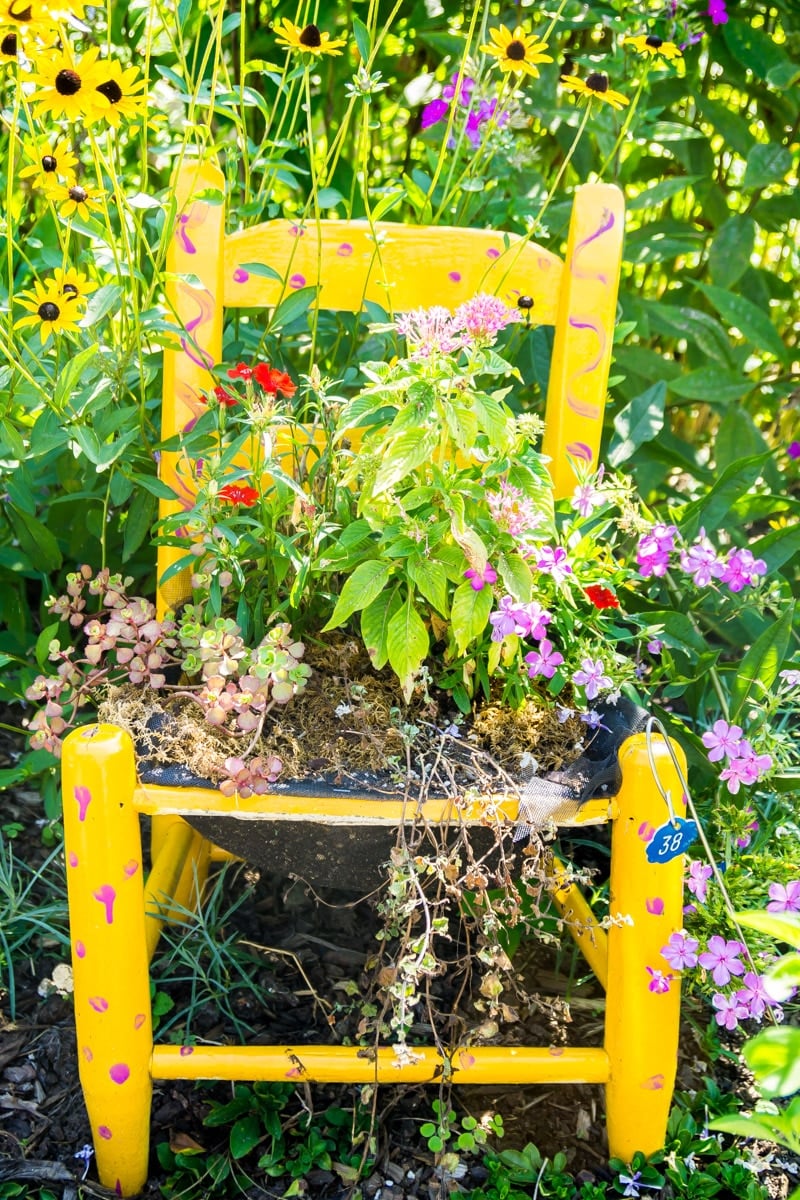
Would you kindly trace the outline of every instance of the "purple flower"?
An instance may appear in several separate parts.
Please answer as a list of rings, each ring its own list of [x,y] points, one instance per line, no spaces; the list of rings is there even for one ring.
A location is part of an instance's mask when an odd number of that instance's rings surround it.
[[[661,577],[666,574],[669,564],[669,556],[675,548],[675,541],[678,531],[675,525],[655,524],[649,532],[640,538],[637,549],[637,562],[640,573],[644,579],[653,576]]]
[[[716,721],[711,730],[703,734],[701,739],[708,752],[708,758],[710,762],[715,762],[720,760],[725,756],[730,759],[737,757],[740,751],[743,730],[737,725],[730,725],[722,719]]]
[[[461,348],[462,341],[454,325],[453,318],[448,309],[442,306],[433,306],[427,309],[422,308],[402,314],[395,321],[395,329],[405,338],[411,350],[410,358],[417,360],[429,358],[432,353],[450,354]]]
[[[795,687],[800,686],[800,670],[784,670],[779,673],[779,677],[783,679],[788,687]]]
[[[571,507],[583,517],[588,518],[594,510],[603,503],[603,496],[590,481],[576,487],[571,502]]]
[[[474,90],[476,81],[471,76],[463,75],[461,82],[459,101],[462,107],[467,107],[471,100],[472,94]],[[455,95],[456,85],[458,82],[458,73],[456,72],[451,77],[451,83],[447,85],[443,88],[442,95],[446,100],[451,100]]]
[[[538,569],[551,574],[557,583],[562,582],[574,572],[568,562],[566,549],[559,546],[553,547],[545,546],[540,548],[538,557],[535,564]]]
[[[603,724],[601,714],[593,710],[580,714],[580,720],[591,729],[601,729],[610,732],[607,726]]]
[[[556,710],[559,723],[564,724],[572,718],[575,714],[575,710],[571,708],[559,705]]]
[[[712,1005],[717,1010],[715,1018],[719,1026],[724,1026],[730,1030],[737,1028],[739,1019],[745,1019],[748,1015],[748,1009],[739,1002],[736,995],[726,997],[723,993],[717,993],[712,998]]]
[[[588,657],[581,660],[581,668],[571,676],[572,682],[585,688],[585,695],[588,700],[594,700],[601,690],[610,690],[613,686],[613,680],[605,674],[605,666],[602,659],[593,660]]]
[[[800,913],[800,879],[790,881],[785,885],[778,883],[772,883],[769,887],[769,893],[770,901],[767,905],[767,911],[774,912],[791,912]]]
[[[454,315],[454,328],[469,335],[469,339],[481,342],[494,339],[497,333],[510,324],[518,322],[521,318],[521,313],[516,309],[511,309],[498,297],[482,292],[459,306]]]
[[[717,986],[723,986],[729,982],[732,976],[742,976],[745,969],[738,956],[744,948],[739,941],[728,941],[720,935],[714,935],[709,939],[707,951],[700,955],[698,960],[700,965],[712,971],[712,977]]]
[[[767,563],[761,559],[755,559],[750,551],[746,549],[738,549],[730,552],[719,577],[721,582],[727,585],[732,592],[736,593],[742,590],[746,586],[755,584],[758,577],[767,574]]]
[[[731,759],[728,765],[720,774],[720,779],[726,782],[730,794],[737,794],[741,785],[750,785],[756,782],[766,772],[772,768],[773,760],[769,754],[757,755],[747,739],[742,739],[738,749],[737,756]]]
[[[735,997],[739,1004],[747,1010],[746,1015],[755,1020],[761,1020],[768,1005],[772,1005],[774,1002],[765,989],[764,980],[753,972],[746,972],[743,978],[744,987],[736,991]]]
[[[706,15],[710,18],[714,26],[727,23],[729,18],[726,9],[726,0],[709,0],[708,7]]]
[[[674,977],[672,974],[665,974],[661,971],[648,966],[645,968],[651,977],[648,987],[649,991],[660,994],[664,994],[669,992],[671,983]]]
[[[422,113],[420,126],[421,130],[427,129],[445,119],[449,110],[449,105],[445,99],[435,99],[426,105]]]
[[[699,539],[689,547],[681,552],[680,559],[681,569],[687,574],[691,575],[696,586],[701,587],[707,586],[713,578],[717,578],[724,572],[724,564],[718,559],[715,551],[705,536],[705,532],[701,529]]]
[[[699,860],[692,860],[689,865],[687,885],[688,889],[697,899],[701,903],[705,903],[708,883],[713,874],[713,870],[711,866],[703,863]]]
[[[494,627],[491,637],[493,641],[501,641],[512,634],[539,640],[545,635],[547,626],[553,618],[538,602],[520,604],[507,595],[500,600],[498,610],[490,614],[490,622]]]
[[[646,647],[649,652],[654,655],[659,654],[663,648],[664,642],[657,638],[649,640]]]
[[[470,585],[474,591],[481,591],[486,584],[491,585],[495,583],[498,577],[494,568],[487,562],[482,574],[474,568],[470,568],[464,571],[464,577],[470,581]]]
[[[787,453],[790,458],[794,460],[800,459],[800,441],[794,440],[787,447]]]
[[[667,944],[661,948],[661,954],[672,968],[679,971],[697,966],[699,941],[688,936],[685,930],[672,933]]]
[[[529,664],[528,669],[528,674],[531,679],[540,676],[550,679],[555,675],[557,669],[564,661],[563,656],[555,650],[553,644],[545,637],[541,642],[539,650],[532,651],[526,655],[524,661]]]

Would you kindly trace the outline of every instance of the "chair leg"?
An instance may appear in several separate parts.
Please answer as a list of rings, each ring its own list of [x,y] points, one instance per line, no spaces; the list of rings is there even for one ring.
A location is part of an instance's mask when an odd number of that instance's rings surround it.
[[[140,1192],[148,1173],[150,1108],[152,1091],[150,1064],[153,1046],[143,891],[142,851],[138,814],[132,801],[136,780],[132,742],[126,732],[110,725],[91,725],[74,731],[64,742],[62,771],[65,840],[79,1070],[95,1148],[100,1181],[124,1197]]]
[[[648,862],[645,849],[655,830],[669,821],[669,812],[653,777],[644,734],[627,740],[620,753],[623,783],[618,797],[619,813],[612,827],[610,917],[619,921],[608,930],[608,976],[605,1043],[610,1062],[610,1081],[606,1087],[607,1124],[610,1156],[630,1162],[636,1150],[649,1154],[663,1148],[677,1065],[680,1009],[680,979],[674,977],[660,951],[672,933],[682,927],[683,856],[662,864]],[[685,802],[678,776],[663,738],[653,737],[652,754],[663,787],[669,794],[676,817],[685,815]]]

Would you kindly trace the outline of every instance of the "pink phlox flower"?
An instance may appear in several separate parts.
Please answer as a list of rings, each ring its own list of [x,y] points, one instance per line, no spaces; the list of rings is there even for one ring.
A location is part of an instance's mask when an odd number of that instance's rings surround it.
[[[427,359],[434,353],[450,354],[460,349],[462,345],[462,340],[455,327],[453,318],[448,309],[442,306],[433,306],[427,309],[421,308],[399,315],[395,321],[395,329],[405,338],[412,351],[410,357],[414,359]]]
[[[715,1018],[718,1025],[723,1026],[730,1030],[737,1028],[740,1019],[746,1019],[750,1011],[737,999],[737,995],[726,996],[720,992],[712,996],[712,1005],[716,1009]]]
[[[724,565],[724,569],[720,576],[720,582],[726,584],[732,592],[737,593],[747,586],[755,585],[758,577],[767,574],[767,563],[761,559],[756,559],[748,549],[737,549],[730,552]]]
[[[713,578],[719,578],[724,571],[724,563],[718,559],[716,552],[711,544],[705,536],[705,531],[701,529],[699,538],[687,549],[682,550],[680,556],[680,567],[687,574],[691,575],[696,586],[701,587],[708,586]]]
[[[661,954],[672,968],[679,971],[695,967],[698,963],[698,957],[697,953],[699,946],[698,940],[688,936],[685,930],[672,933],[667,944],[661,948]]]
[[[601,691],[613,689],[613,680],[605,672],[605,665],[601,659],[593,660],[587,657],[582,659],[580,669],[572,675],[572,682],[585,688],[585,695],[588,700],[594,700]]]
[[[637,562],[640,573],[644,579],[653,576],[661,577],[666,574],[670,561],[670,554],[675,550],[675,541],[678,531],[676,526],[659,523],[652,527],[650,531],[640,537],[637,549]]]
[[[659,654],[663,648],[664,643],[659,638],[654,638],[647,642],[647,651],[654,655]]]
[[[555,650],[552,642],[545,637],[541,642],[538,650],[532,651],[526,655],[524,660],[528,664],[528,674],[531,679],[540,676],[550,679],[555,675],[557,669],[564,661],[563,656]]]
[[[481,591],[484,586],[494,584],[498,578],[496,570],[487,562],[482,574],[476,568],[469,568],[463,572],[465,579],[469,580],[471,588],[475,591]]]
[[[800,670],[790,670],[784,670],[779,673],[779,677],[784,680],[788,688],[800,686]]]
[[[660,970],[647,966],[646,969],[651,977],[648,987],[649,991],[660,994],[664,994],[669,992],[671,983],[675,977],[671,974],[665,974]]]
[[[800,913],[800,879],[790,881],[786,884],[776,883],[770,884],[768,889],[770,900],[766,907],[768,912],[789,912]]]
[[[742,976],[745,969],[738,956],[742,953],[744,948],[740,942],[733,940],[729,941],[719,935],[714,935],[709,939],[707,951],[700,955],[698,961],[701,966],[711,971],[713,980],[719,986],[724,986],[729,982],[732,976]]]
[[[750,970],[744,976],[742,981],[744,986],[736,991],[735,996],[737,1000],[747,1011],[747,1016],[758,1021],[762,1018],[767,1007],[773,1005],[774,1001],[765,988],[763,979]]]
[[[567,551],[562,547],[543,546],[539,549],[536,564],[537,568],[552,575],[556,582],[563,582],[569,575],[573,574],[572,568],[568,561]]]
[[[476,80],[464,74],[461,81],[459,101],[462,107],[467,107],[470,103],[475,86]],[[442,93],[443,98],[450,100],[455,96],[456,86],[458,82],[458,73],[456,72],[451,77],[451,82],[444,87]]]
[[[596,508],[602,505],[604,501],[602,493],[596,488],[592,482],[587,482],[577,486],[571,500],[571,506],[573,510],[578,512],[583,518],[588,518]]]
[[[687,885],[688,889],[697,899],[701,903],[705,903],[708,882],[713,875],[713,867],[698,860],[692,860],[689,864]]]
[[[480,341],[494,340],[496,334],[510,324],[518,322],[521,318],[521,313],[516,309],[509,308],[501,298],[490,294],[480,293],[458,307],[453,317],[453,329],[468,335],[469,340]]]
[[[728,765],[720,774],[720,779],[726,782],[730,794],[737,794],[741,785],[750,785],[758,781],[772,767],[773,761],[769,754],[757,755],[747,739],[742,739],[738,749],[737,756],[731,759]]]
[[[716,26],[728,23],[729,17],[726,8],[726,0],[709,0],[707,12],[707,16],[711,19],[713,25]]]
[[[711,730],[703,734],[701,739],[708,752],[708,758],[710,762],[716,762],[725,757],[732,759],[739,756],[742,739],[742,728],[737,725],[730,725],[725,721],[721,719],[715,722]]]
[[[528,625],[526,636],[538,642],[545,637],[547,627],[552,621],[552,614],[541,606],[538,602],[534,601],[525,606],[525,615]]]
[[[500,599],[498,610],[490,614],[489,620],[493,627],[491,640],[498,642],[511,635],[526,636],[530,633],[530,619],[528,611],[529,606],[520,604],[510,596],[506,595]]]

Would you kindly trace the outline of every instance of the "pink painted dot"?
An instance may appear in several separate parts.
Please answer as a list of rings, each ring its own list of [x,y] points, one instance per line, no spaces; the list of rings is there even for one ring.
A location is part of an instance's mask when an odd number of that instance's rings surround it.
[[[238,267],[233,271],[233,280],[237,283],[244,283],[249,279],[250,275],[244,268]]]
[[[180,1056],[188,1056],[192,1054],[194,1050],[194,1046],[182,1045],[179,1051]]]
[[[72,868],[77,867],[79,862],[78,857],[74,852],[70,852],[68,856],[68,865]]]
[[[82,1052],[84,1059],[88,1062],[92,1062],[94,1057],[92,1051],[87,1045],[82,1048]]]
[[[113,1137],[111,1129],[105,1125],[99,1125],[97,1129],[99,1136],[105,1140],[109,1140]]]
[[[342,242],[337,249],[337,254],[342,257],[349,257],[353,252],[353,246],[347,242]]]
[[[80,823],[85,820],[88,807],[91,802],[91,795],[87,787],[77,785],[74,789],[74,797],[78,804],[78,815]]]
[[[78,958],[83,959],[86,954],[86,949],[85,944],[80,940],[75,941],[75,953]]]
[[[664,910],[664,901],[660,896],[646,899],[646,908],[648,913],[659,916],[663,914]]]
[[[126,877],[130,878],[136,873],[139,867],[139,861],[132,859],[124,866],[123,870]]]
[[[465,1070],[475,1065],[476,1060],[472,1054],[465,1050],[461,1050],[459,1053],[459,1058],[460,1066]]]
[[[580,442],[574,442],[567,445],[566,449],[568,454],[580,459],[589,463],[593,462],[593,453],[591,448],[586,443]]]
[[[137,1030],[141,1029],[144,1024],[145,1024],[146,1018],[145,1014],[141,1013],[135,1016],[134,1021],[134,1029]]]
[[[298,273],[291,276],[289,280],[289,286],[294,289],[299,289],[305,286],[306,282],[306,278],[301,274]]]
[[[452,282],[456,283],[460,282],[462,277],[460,272],[456,271],[452,271],[448,273],[448,277]]]
[[[104,1013],[109,1007],[108,1001],[103,997],[97,996],[95,997],[90,997],[88,1001],[89,1005],[98,1013]]]
[[[493,259],[496,259],[500,257],[500,250],[495,248],[491,248],[486,251],[486,256]]]
[[[130,1069],[128,1065],[124,1063],[119,1063],[113,1065],[109,1070],[109,1075],[113,1082],[120,1085],[125,1083],[128,1079],[130,1075]]]
[[[641,1085],[641,1089],[652,1090],[662,1090],[664,1087],[664,1074],[656,1074],[645,1080]]]
[[[299,225],[293,224],[295,225],[290,226],[289,231],[290,235],[294,237],[300,237],[304,236],[304,231]]]
[[[537,258],[537,263],[540,270],[545,271],[550,269],[551,265],[551,260],[545,256],[539,255]]]
[[[547,1049],[549,1054],[554,1057],[558,1057],[563,1056],[564,1050],[562,1047],[554,1047],[552,1046]]]
[[[647,822],[643,822],[638,829],[638,835],[641,840],[646,843],[653,839],[655,832],[655,828]]]
[[[94,898],[100,902],[105,907],[106,917],[106,924],[113,924],[113,908],[116,897],[115,889],[110,884],[104,884],[98,890],[93,893]]]

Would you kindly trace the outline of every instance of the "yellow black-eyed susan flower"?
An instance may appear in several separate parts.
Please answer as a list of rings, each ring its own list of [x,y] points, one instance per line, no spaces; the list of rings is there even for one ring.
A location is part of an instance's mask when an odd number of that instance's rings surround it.
[[[327,32],[323,32],[314,24],[309,24],[304,27],[297,26],[286,18],[281,18],[274,27],[277,37],[278,44],[319,57],[325,55],[341,55],[341,47],[346,44],[346,38],[332,39]]]
[[[139,94],[145,85],[145,81],[137,77],[140,71],[134,66],[123,68],[117,60],[110,59],[98,64],[99,81],[95,86],[95,91],[101,95],[107,103],[99,114],[100,118],[117,127],[123,117],[130,119],[135,117],[141,112],[144,97]]]
[[[71,308],[83,308],[90,293],[98,289],[98,284],[74,267],[70,267],[66,269],[59,268],[54,271],[51,282],[55,284],[59,294]]]
[[[4,37],[8,31],[16,30],[36,32],[41,29],[52,27],[53,21],[48,10],[41,0],[0,0],[0,30]]]
[[[0,34],[0,61],[16,61],[18,56],[18,35],[16,30],[3,30]]]
[[[640,55],[651,58],[660,57],[668,61],[682,59],[682,54],[680,50],[673,42],[664,40],[653,34],[643,34],[632,37],[623,38],[623,44],[632,47]]]
[[[98,72],[98,49],[92,46],[80,59],[74,54],[68,44],[63,49],[50,52],[38,59],[38,70],[27,78],[36,86],[31,99],[36,108],[38,116],[47,115],[57,118],[62,116],[69,120],[94,120],[101,111],[108,107],[108,101],[95,89],[101,78]]]
[[[74,183],[70,185],[65,183],[54,183],[47,187],[48,196],[57,204],[60,215],[67,218],[76,215],[84,219],[90,217],[93,211],[102,210],[102,193],[97,189],[81,183]]]
[[[48,137],[40,140],[34,145],[25,148],[26,158],[33,160],[19,171],[20,178],[31,178],[34,186],[48,188],[59,179],[72,186],[76,179],[75,169],[77,165],[77,158],[67,143],[62,140],[52,142]]]
[[[511,32],[503,23],[498,28],[490,29],[489,35],[493,42],[480,46],[481,52],[494,56],[502,71],[539,77],[538,64],[554,61],[547,53],[547,43],[538,39],[531,34],[526,34],[519,25]]]
[[[15,329],[38,325],[42,344],[53,334],[77,329],[77,321],[83,315],[82,308],[68,302],[62,294],[55,280],[51,279],[44,283],[36,281],[31,292],[22,293],[16,300],[22,307],[28,310],[28,314],[15,322]]]
[[[580,96],[586,96],[590,100],[597,99],[612,106],[616,109],[620,109],[630,103],[629,98],[609,88],[608,83],[608,77],[603,73],[596,72],[588,75],[585,80],[579,78],[575,76],[561,76],[560,81],[561,85],[568,90],[576,93]]]

